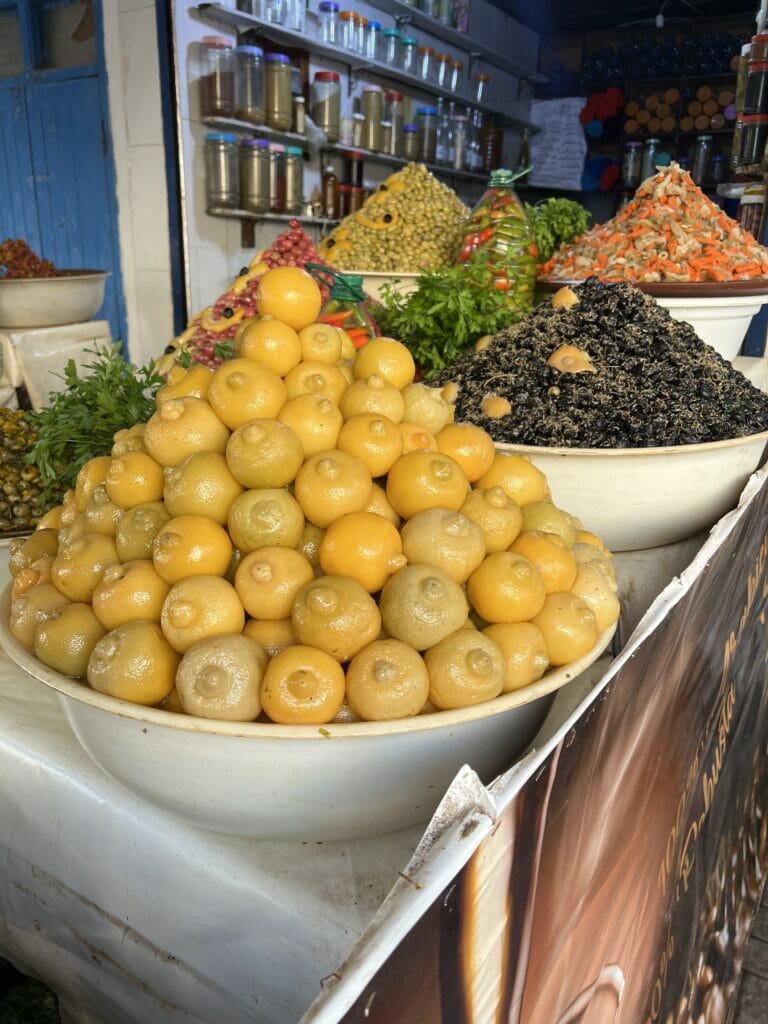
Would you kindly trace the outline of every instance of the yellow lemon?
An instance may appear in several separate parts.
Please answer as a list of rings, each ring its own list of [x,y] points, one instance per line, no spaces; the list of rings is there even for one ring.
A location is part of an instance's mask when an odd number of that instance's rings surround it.
[[[577,528],[575,535],[575,544],[588,544],[596,548],[601,552],[611,558],[611,553],[607,548],[601,538],[592,532]]]
[[[89,605],[81,603],[72,603],[52,611],[49,617],[38,625],[34,639],[34,652],[39,661],[58,672],[77,678],[83,678],[86,673],[89,659],[93,649],[105,631]]]
[[[324,528],[342,515],[363,510],[370,497],[372,485],[371,475],[362,462],[343,451],[333,449],[312,455],[303,465],[296,476],[294,494],[306,518],[315,525]]]
[[[525,557],[537,567],[542,576],[547,593],[570,590],[576,578],[577,566],[575,557],[560,535],[535,530],[522,532],[510,546],[510,550]]]
[[[282,377],[286,376],[301,360],[301,345],[296,331],[288,325],[276,319],[256,319],[247,324],[240,334],[236,344],[237,353],[242,358],[259,362]]]
[[[267,366],[249,359],[235,359],[224,362],[214,373],[208,392],[208,400],[214,412],[225,425],[233,430],[254,419],[266,419],[275,417],[287,399],[286,387],[278,374]]]
[[[106,492],[113,503],[125,511],[137,505],[162,500],[164,480],[162,467],[150,455],[143,451],[132,451],[110,460],[105,483]]]
[[[269,315],[298,331],[312,324],[316,321],[322,305],[322,297],[319,287],[311,276],[305,271],[295,267],[278,267],[267,271],[259,281],[257,300],[257,309],[261,316]]]
[[[296,549],[307,559],[314,569],[319,569],[319,553],[320,547],[325,531],[311,523],[306,523]]]
[[[497,452],[490,468],[477,482],[477,486],[484,489],[500,486],[521,507],[529,503],[542,501],[546,495],[547,484],[545,475],[532,464],[526,457],[506,452]]]
[[[407,384],[402,393],[404,404],[404,412],[403,419],[421,425],[423,429],[436,436],[448,423],[452,422],[454,412],[453,408],[442,396],[441,390],[419,383]]]
[[[477,481],[490,469],[495,457],[495,449],[491,437],[480,427],[466,423],[452,423],[447,425],[437,434],[436,439],[438,449],[455,460],[461,467],[471,483]]]
[[[295,645],[297,641],[291,618],[279,620],[263,620],[251,619],[246,622],[243,633],[258,643],[270,658],[286,648]]]
[[[100,456],[91,459],[82,466],[77,475],[75,486],[75,502],[79,511],[84,511],[95,489],[106,482],[110,461],[110,456]]]
[[[202,516],[186,515],[170,519],[160,530],[155,538],[152,553],[153,566],[160,578],[170,585],[187,577],[198,576],[225,576],[232,557],[232,543],[226,531],[215,521]]]
[[[213,375],[212,369],[202,364],[196,364],[184,369],[179,365],[174,366],[167,375],[165,384],[157,391],[155,398],[158,407],[166,401],[183,397],[192,397],[205,398]]]
[[[463,470],[453,459],[438,452],[420,450],[403,455],[395,462],[388,475],[386,489],[387,496],[395,511],[405,519],[409,519],[417,513],[432,508],[442,508],[458,511],[466,499],[469,489],[469,484]]]
[[[125,562],[140,559],[151,559],[154,540],[159,531],[171,517],[162,502],[154,502],[136,506],[125,513],[116,527],[115,544],[120,561]]]
[[[114,539],[104,534],[87,534],[87,535],[61,547],[52,566],[52,580],[55,586],[71,601],[79,603],[90,603],[94,591],[101,580],[107,567],[119,561]]]
[[[292,429],[300,440],[305,458],[324,450],[336,447],[343,420],[340,410],[330,399],[320,394],[305,393],[288,400],[278,413],[277,419]]]
[[[27,590],[12,601],[9,619],[9,629],[13,636],[24,645],[31,648],[33,644],[36,631],[40,624],[47,620],[57,611],[70,603],[68,598],[52,583],[41,582]]]
[[[304,526],[304,513],[295,498],[283,489],[257,489],[246,491],[232,503],[228,519],[228,531],[233,542],[243,554],[268,546],[297,547],[302,537]]]
[[[612,563],[612,558],[590,544],[582,543],[576,543],[573,549],[573,553],[578,565],[590,565],[602,574],[615,594],[618,588],[615,570]]]
[[[594,613],[598,631],[602,632],[615,624],[620,614],[620,605],[609,580],[595,567],[591,565],[579,565],[575,579],[570,588],[570,592],[580,598]]]
[[[301,355],[303,361],[315,361],[335,365],[341,359],[342,339],[337,329],[328,324],[314,323],[300,330],[298,335],[301,346]]]
[[[149,560],[136,560],[121,564],[115,564],[107,568],[92,597],[93,612],[105,630],[111,630],[128,621],[147,620],[159,622],[162,606],[169,589],[168,585],[157,573]]]
[[[429,690],[429,678],[423,658],[411,646],[396,640],[388,639],[374,641],[357,654],[348,665],[346,675],[346,693],[349,704],[355,715],[364,720],[381,721],[411,717],[418,714],[424,706]]]
[[[483,634],[493,640],[501,651],[506,667],[506,677],[503,692],[512,692],[539,680],[549,666],[549,658],[543,635],[537,627],[528,621],[518,623],[500,623],[489,626],[483,630]]]
[[[107,493],[106,486],[102,484],[95,489],[82,516],[82,529],[78,532],[102,533],[114,538],[118,526],[124,514],[124,510],[114,503]],[[74,538],[78,533],[76,519],[69,528],[69,537]],[[66,529],[61,530],[63,538]]]
[[[54,556],[58,553],[59,541],[59,531],[51,528],[36,531],[28,538],[11,540],[10,551],[9,568],[13,577],[37,559],[44,556]]]
[[[403,443],[403,454],[413,451],[420,450],[427,450],[438,451],[436,437],[419,424],[408,421],[404,421],[398,424]]]
[[[164,476],[163,499],[167,510],[171,516],[198,515],[212,519],[221,525],[225,524],[233,501],[243,492],[244,488],[234,477],[223,454],[210,452],[202,452],[190,456],[178,467],[165,467]]]
[[[367,378],[359,380],[345,390],[340,399],[339,406],[346,421],[363,413],[372,413],[387,418],[397,424],[404,419],[404,401],[401,393],[395,386],[375,375],[371,375]]]
[[[296,550],[282,547],[264,547],[248,554],[239,565],[235,575],[234,585],[247,613],[255,619],[270,620],[281,620],[290,616],[295,597],[304,585],[314,579],[314,571],[308,560]]]
[[[459,629],[425,652],[424,658],[429,678],[429,699],[436,708],[443,710],[467,707],[493,699],[502,692],[506,678],[506,666],[501,651],[491,638],[474,630]]]
[[[378,637],[381,627],[381,616],[375,602],[359,583],[347,577],[331,575],[318,578],[306,584],[296,596],[291,615],[294,630],[300,643],[320,649],[341,662],[348,661],[364,647]]]
[[[177,466],[190,455],[200,451],[224,452],[229,438],[229,431],[205,399],[194,397],[184,397],[164,402],[147,423],[144,432],[144,442],[147,452],[162,466]]]
[[[213,636],[199,641],[186,651],[178,667],[176,675],[176,688],[184,711],[188,714],[210,719],[246,722],[255,720],[261,712],[260,688],[267,662],[266,654],[255,641],[244,635]]]
[[[319,564],[325,574],[346,576],[357,581],[367,592],[372,593],[379,591],[391,575],[406,564],[400,535],[393,524],[380,516],[370,512],[361,511],[345,514],[327,527],[319,547]]]
[[[254,419],[234,431],[226,448],[226,457],[229,468],[236,480],[247,488],[280,488],[291,482],[302,464],[304,456],[301,441],[294,431],[283,423],[274,419]]]
[[[245,621],[245,613],[241,602],[233,586],[224,579],[214,576],[192,576],[175,583],[170,589],[161,609],[161,624],[162,632],[174,650],[184,653],[195,643],[208,637],[242,633]]]
[[[480,616],[488,623],[529,621],[542,609],[546,596],[545,584],[540,572],[528,559],[509,551],[489,554],[468,579],[468,592],[471,603]]]
[[[500,486],[494,486],[488,489],[476,488],[472,490],[459,510],[477,525],[484,533],[487,554],[508,549],[520,532],[522,525],[522,514],[519,507]]]
[[[363,510],[363,511],[375,513],[392,523],[395,527],[399,528],[402,522],[401,518],[395,511],[391,505],[386,495],[386,491],[378,484],[374,482],[372,486],[371,494],[368,501]]]
[[[547,596],[541,611],[531,620],[542,632],[551,664],[555,666],[565,665],[587,654],[596,644],[598,633],[596,618],[594,612],[582,599],[571,593],[556,593]]]
[[[431,564],[440,568],[459,583],[464,583],[483,560],[486,554],[485,538],[481,529],[469,519],[460,513],[440,508],[434,508],[418,513],[409,520],[402,529],[402,539],[403,551],[409,563]]]
[[[374,413],[364,413],[352,417],[342,426],[338,438],[337,447],[359,459],[369,471],[372,477],[384,476],[403,452],[402,437],[397,425],[387,417]]]
[[[263,709],[270,719],[278,724],[321,725],[332,721],[343,703],[345,691],[344,671],[338,661],[323,651],[308,645],[296,645],[283,650],[270,659],[261,686],[261,701]]]
[[[569,549],[574,547],[576,534],[572,520],[569,514],[553,505],[550,500],[528,502],[522,507],[523,531],[540,531],[557,535],[561,537]]]
[[[118,457],[123,455],[130,451],[145,451],[144,438],[143,439],[145,424],[141,423],[118,431],[113,435],[113,444],[110,453],[111,457]]]
[[[432,646],[463,626],[469,610],[464,592],[459,584],[441,569],[430,565],[408,565],[393,575],[387,582],[381,592],[379,603],[384,629],[388,636],[408,644],[418,651]]]
[[[87,680],[93,689],[116,698],[144,705],[154,705],[163,700],[173,689],[179,657],[165,639],[157,623],[146,621],[128,622],[104,635],[94,646],[87,668]]]
[[[395,386],[400,391],[413,381],[415,370],[415,364],[409,349],[401,343],[391,338],[380,337],[372,339],[360,348],[355,357],[354,368],[355,378],[365,380],[373,374]]]
[[[346,378],[337,366],[333,366],[317,361],[301,362],[286,375],[284,382],[289,400],[303,394],[315,394],[326,398],[338,406],[343,395],[348,386]]]
[[[12,578],[11,595],[12,600],[20,596],[38,584],[51,582],[52,567],[54,558],[51,554],[35,559],[22,569]]]

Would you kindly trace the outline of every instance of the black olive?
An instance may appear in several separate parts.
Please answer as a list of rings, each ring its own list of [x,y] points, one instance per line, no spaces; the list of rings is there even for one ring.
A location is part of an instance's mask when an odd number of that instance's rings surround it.
[[[326,248],[330,248],[334,246],[336,244],[334,239],[329,237],[326,241]]]
[[[239,272],[239,276],[243,276],[247,274],[248,272],[248,268],[246,267],[242,267]]]
[[[169,345],[165,347],[164,352],[166,354],[170,354],[176,351],[175,346],[171,345]]]
[[[222,316],[227,319],[231,318],[234,314],[234,311],[229,307],[225,307],[222,312]]]
[[[383,222],[388,224],[392,222],[393,218],[391,214],[387,213],[388,214],[384,214],[383,219],[382,217]]]

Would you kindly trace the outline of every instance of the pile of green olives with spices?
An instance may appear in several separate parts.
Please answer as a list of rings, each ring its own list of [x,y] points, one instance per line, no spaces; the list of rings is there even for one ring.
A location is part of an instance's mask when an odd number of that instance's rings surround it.
[[[0,534],[34,527],[37,522],[37,498],[42,489],[38,468],[27,463],[26,458],[36,439],[36,433],[25,412],[0,406]]]

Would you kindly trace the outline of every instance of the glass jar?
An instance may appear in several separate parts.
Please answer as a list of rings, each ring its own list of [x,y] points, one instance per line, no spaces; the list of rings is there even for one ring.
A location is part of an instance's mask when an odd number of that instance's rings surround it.
[[[457,115],[454,117],[453,140],[453,163],[452,165],[455,170],[465,170],[467,161],[468,116],[464,115]]]
[[[266,124],[270,127],[283,131],[291,130],[292,120],[291,67],[288,55],[277,53],[268,53],[265,57],[265,86],[266,108]]]
[[[710,166],[710,178],[713,190],[725,180],[726,173],[725,162],[725,157],[721,154],[716,154],[711,157]]]
[[[265,115],[263,50],[255,46],[240,46],[235,49],[236,69],[236,117],[254,124],[264,124]]]
[[[342,117],[340,120],[340,133],[338,141],[339,145],[344,145],[348,146],[353,144],[353,125],[354,123],[352,117]]]
[[[621,186],[626,189],[632,189],[637,188],[641,181],[642,159],[642,143],[638,141],[631,141],[626,143],[622,157],[621,176]]]
[[[740,199],[736,218],[743,230],[747,231],[758,240],[766,199],[766,187],[762,185],[749,185],[744,191]]]
[[[367,85],[363,87],[362,100],[362,110],[364,119],[362,140],[361,145],[366,149],[376,152],[381,148],[381,122],[383,114],[383,100],[384,96],[382,88],[376,85]]]
[[[362,208],[365,198],[365,189],[360,185],[349,185],[349,191],[348,204],[350,213],[354,213],[358,211]]]
[[[768,138],[768,114],[746,115],[742,119],[742,128],[738,167],[757,165],[762,160]]]
[[[418,125],[412,124],[404,124],[401,133],[401,154],[403,158],[409,161],[414,161],[419,159],[419,129]]]
[[[401,34],[398,28],[387,28],[382,31],[382,37],[383,59],[386,63],[394,67],[400,67],[400,46]]]
[[[656,173],[656,164],[661,145],[661,139],[654,137],[650,137],[645,140],[641,170],[641,181],[645,181],[649,177]]]
[[[345,182],[350,185],[362,187],[363,181],[364,164],[365,154],[361,152],[351,150],[344,154],[344,174]]]
[[[418,51],[417,72],[419,77],[425,82],[432,82],[434,77],[434,65],[435,51],[433,47],[429,46],[419,46]]]
[[[382,153],[393,156],[397,155],[394,148],[393,141],[392,123],[383,119],[381,122],[381,144],[380,149]]]
[[[744,114],[763,114],[768,113],[768,62],[762,61],[749,63],[744,102]]]
[[[467,157],[467,168],[469,171],[476,172],[480,170],[482,166],[481,145],[482,129],[483,125],[481,111],[469,107],[468,112],[469,119],[468,130]]]
[[[329,71],[317,71],[311,89],[312,120],[326,135],[329,142],[336,142],[340,134],[340,121],[341,89],[339,73]]]
[[[338,190],[339,196],[339,216],[342,220],[352,212],[351,207],[351,192],[352,186],[346,183],[340,185]]]
[[[408,74],[416,75],[417,71],[418,45],[418,41],[415,37],[407,36],[402,36],[400,42],[401,44],[400,49],[401,59],[400,66],[402,71]]]
[[[488,118],[483,127],[480,141],[481,161],[481,169],[489,173],[500,168],[502,152],[503,134],[499,125],[493,118]]]
[[[422,12],[431,17],[436,18],[438,17],[439,7],[439,0],[420,0],[419,7]]]
[[[713,147],[713,137],[708,134],[703,134],[696,137],[692,161],[691,175],[695,183],[700,186],[704,184],[709,170],[709,163]]]
[[[303,33],[305,28],[306,6],[306,0],[287,0],[288,7],[287,16],[287,27],[294,31]]]
[[[285,213],[285,147],[280,144],[269,144],[269,172],[268,177],[269,211],[273,213]]]
[[[404,93],[392,90],[388,90],[385,95],[384,118],[392,124],[393,144],[397,150],[399,147],[399,140],[404,122]]]
[[[261,19],[263,18],[263,7],[262,0],[237,0],[237,10],[251,15]]]
[[[299,147],[286,146],[284,155],[285,165],[285,213],[301,214],[303,205],[303,152]]]
[[[357,146],[362,146],[362,142],[364,130],[364,123],[365,119],[363,113],[354,113],[352,116],[353,127],[352,132],[352,145]]]
[[[269,142],[263,139],[246,139],[241,141],[239,149],[239,169],[240,209],[262,214],[269,208]]]
[[[235,67],[234,50],[225,37],[207,36],[202,39],[200,49],[200,111],[202,117],[233,117],[235,109]]]
[[[356,41],[357,15],[352,11],[342,11],[339,16],[340,29],[341,35],[341,47],[349,51],[354,52]]]
[[[205,161],[206,203],[208,209],[219,208],[237,208],[239,200],[239,182],[237,141],[234,135],[222,133],[208,133],[205,142]]]
[[[474,76],[473,81],[473,102],[478,105],[482,105],[487,97],[488,85],[490,77],[487,73],[479,73]]]
[[[380,22],[373,20],[368,20],[365,36],[365,43],[363,56],[368,60],[374,61],[378,61],[382,59],[382,47],[381,43],[382,27]]]
[[[464,82],[464,64],[458,60],[451,60],[450,88],[456,95],[462,91]]]
[[[450,88],[452,59],[450,55],[445,53],[438,53],[435,59],[435,83],[442,88],[446,89]]]
[[[368,19],[358,13],[357,18],[355,41],[355,52],[362,56],[365,54],[366,42]]]
[[[453,0],[439,0],[438,13],[438,18],[444,25],[452,26],[453,20]]]
[[[339,17],[340,5],[334,0],[322,0],[318,5],[320,39],[321,43],[336,45],[340,42],[340,30]]]
[[[466,262],[470,257],[483,258],[493,275],[495,289],[503,294],[509,308],[523,313],[531,307],[533,300],[536,266],[533,230],[522,205],[513,188],[514,174],[508,170],[498,169],[491,174],[488,187],[471,214],[470,222],[459,251],[458,262]]]
[[[438,109],[431,107],[422,107],[417,109],[417,115],[419,126],[419,134],[420,142],[419,157],[424,163],[434,164],[436,157],[437,128],[438,120]]]
[[[285,25],[288,18],[288,5],[287,0],[265,0],[264,16],[266,21],[272,24]]]
[[[334,220],[339,219],[340,214],[339,205],[339,181],[333,167],[329,165],[323,169],[321,181],[321,194],[323,215],[330,220]]]
[[[304,96],[293,95],[293,131],[297,134],[306,135],[306,106]]]

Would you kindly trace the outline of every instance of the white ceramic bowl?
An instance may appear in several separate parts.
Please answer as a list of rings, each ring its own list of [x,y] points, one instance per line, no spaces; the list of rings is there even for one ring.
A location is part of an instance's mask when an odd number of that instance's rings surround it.
[[[768,300],[768,292],[761,296],[737,295],[715,298],[689,298],[655,297],[658,304],[667,310],[674,319],[690,324],[702,340],[713,347],[724,359],[732,360],[738,356],[752,318]]]
[[[365,292],[376,301],[381,301],[380,296],[381,289],[384,284],[397,283],[397,291],[403,294],[409,294],[416,289],[416,282],[419,275],[415,273],[384,274],[371,272],[349,271],[352,273],[362,277]]]
[[[217,832],[273,840],[333,841],[383,834],[429,819],[460,766],[468,762],[487,782],[510,766],[526,747],[543,722],[556,691],[592,664],[607,647],[615,630],[604,631],[588,656],[562,669],[553,670],[527,688],[475,707],[386,723],[330,724],[320,728],[212,721],[146,707],[111,698],[45,667],[8,632],[10,585],[5,588],[0,605],[0,642],[11,659],[29,674],[54,689],[73,732],[92,760],[119,784],[150,803],[197,826]]]
[[[556,505],[581,519],[585,528],[598,534],[612,551],[628,551],[659,547],[680,541],[710,527],[723,515],[734,507],[747,480],[760,464],[768,439],[767,431],[746,437],[701,444],[651,448],[623,449],[551,448],[497,443],[497,450],[529,455],[533,463],[545,473]]]
[[[49,278],[13,279],[0,279],[0,328],[39,328],[86,322],[94,316],[103,303],[107,272],[87,270],[62,271],[58,276]]]

